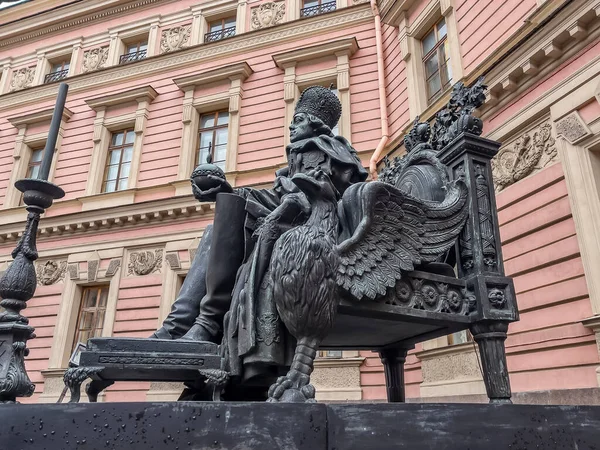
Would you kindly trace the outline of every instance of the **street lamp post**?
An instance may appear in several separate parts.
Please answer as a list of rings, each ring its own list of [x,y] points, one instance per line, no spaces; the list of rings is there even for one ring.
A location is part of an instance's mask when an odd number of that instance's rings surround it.
[[[29,325],[29,320],[20,313],[27,306],[26,302],[34,296],[37,282],[34,262],[38,257],[36,245],[36,236],[40,217],[52,204],[54,200],[62,198],[65,194],[59,186],[47,181],[55,148],[68,88],[63,82],[59,87],[58,94],[43,155],[38,179],[22,179],[15,182],[15,187],[23,193],[23,198],[28,214],[25,229],[21,238],[12,253],[13,261],[0,280],[0,305],[4,310],[0,315],[0,403],[15,403],[17,397],[28,397],[33,394],[35,386],[30,380],[25,369],[24,359],[30,351],[26,348],[26,341],[35,337],[34,328]]]

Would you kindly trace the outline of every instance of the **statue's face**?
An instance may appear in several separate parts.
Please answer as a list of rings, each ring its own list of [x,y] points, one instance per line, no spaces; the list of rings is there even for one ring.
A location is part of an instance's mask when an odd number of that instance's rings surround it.
[[[315,137],[315,131],[312,126],[310,122],[306,113],[298,113],[295,114],[289,127],[290,133],[290,141],[295,142],[313,137]]]

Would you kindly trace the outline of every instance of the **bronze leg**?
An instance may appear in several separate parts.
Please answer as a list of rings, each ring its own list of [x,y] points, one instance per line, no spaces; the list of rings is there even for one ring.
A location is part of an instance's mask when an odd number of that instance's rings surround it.
[[[388,402],[405,402],[404,364],[407,356],[408,349],[404,348],[390,348],[379,351],[380,358],[384,366],[384,370],[386,382],[386,386]]]

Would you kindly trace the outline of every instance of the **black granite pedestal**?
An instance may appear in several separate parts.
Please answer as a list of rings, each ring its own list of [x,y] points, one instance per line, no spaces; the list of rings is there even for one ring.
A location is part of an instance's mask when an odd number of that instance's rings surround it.
[[[224,450],[282,449],[289,450],[371,450],[396,449],[419,450],[544,450],[556,449],[600,450],[600,407],[584,406],[571,407],[557,406],[447,404],[291,404],[180,402],[176,403],[112,403],[45,405],[5,405],[0,408],[0,448],[14,450],[120,449],[137,450],[217,449]]]

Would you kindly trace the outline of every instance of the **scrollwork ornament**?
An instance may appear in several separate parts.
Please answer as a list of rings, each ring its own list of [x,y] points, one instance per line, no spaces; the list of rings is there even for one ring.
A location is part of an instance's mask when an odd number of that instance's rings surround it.
[[[426,305],[427,309],[434,310],[438,304],[440,297],[440,292],[433,286],[429,284],[425,284],[421,290],[423,300],[425,305]]]
[[[163,255],[163,249],[157,249],[153,252],[149,251],[132,252],[130,255],[130,259],[128,267],[128,274],[142,276],[150,274],[155,272],[159,272],[162,265]]]
[[[109,48],[110,47],[106,46],[85,51],[83,56],[82,71],[83,73],[92,71],[97,70],[104,67],[108,58]]]
[[[12,92],[30,87],[32,86],[35,72],[35,67],[27,67],[13,71],[12,77],[10,85],[10,91]]]
[[[588,130],[587,130],[579,116],[576,112],[574,112],[558,122],[557,121],[556,128],[557,134],[562,135],[565,139],[571,143],[575,143],[576,142],[585,136],[589,134]]]
[[[160,48],[161,53],[167,53],[181,49],[187,46],[191,33],[191,24],[186,26],[179,26],[163,31],[161,35]]]
[[[279,2],[266,2],[257,7],[252,9],[251,18],[251,25],[253,30],[265,28],[281,23],[285,15],[285,2],[281,1]]]
[[[67,261],[62,261],[58,262],[53,260],[49,260],[42,264],[37,264],[37,280],[39,285],[52,285],[64,280],[67,268]]]
[[[29,353],[25,342],[17,341],[12,344],[12,350],[6,376],[0,380],[0,403],[14,403],[17,397],[28,397],[34,394],[35,386],[30,380],[25,369],[24,358]]]
[[[488,299],[491,306],[495,309],[503,309],[506,305],[506,299],[505,294],[503,290],[498,288],[493,288],[488,291]]]

